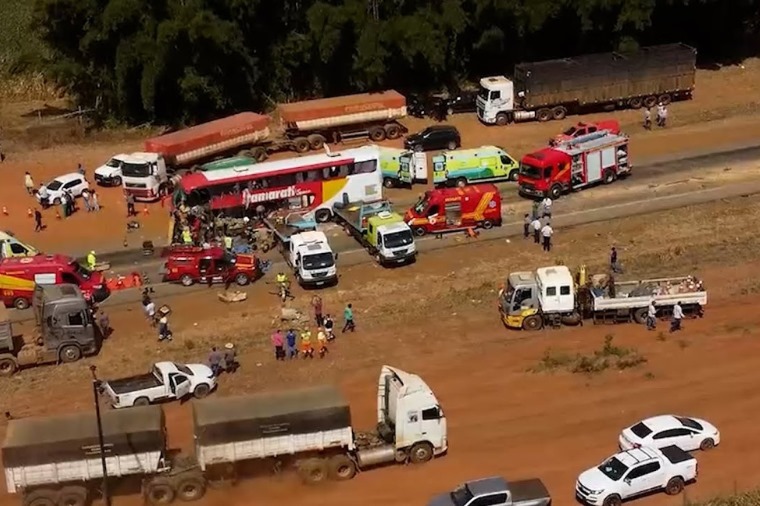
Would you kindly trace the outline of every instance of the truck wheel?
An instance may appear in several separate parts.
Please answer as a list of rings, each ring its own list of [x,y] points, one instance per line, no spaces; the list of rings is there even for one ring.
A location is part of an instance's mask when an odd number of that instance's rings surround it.
[[[614,182],[617,178],[617,176],[615,172],[611,170],[608,169],[604,171],[603,178],[603,183],[606,184],[610,184]]]
[[[314,485],[322,483],[328,479],[328,467],[326,462],[322,459],[316,458],[308,459],[300,463],[298,470],[300,476],[304,483]]]
[[[643,99],[640,97],[634,97],[629,100],[628,104],[630,108],[634,109],[638,109],[642,107],[643,103]]]
[[[428,443],[415,443],[411,448],[409,454],[409,458],[412,463],[417,464],[423,463],[429,461],[433,458],[433,450],[432,446]]]
[[[539,330],[543,327],[543,323],[542,318],[538,315],[532,315],[527,317],[523,320],[522,327],[524,330],[533,331]]]
[[[634,311],[633,316],[634,321],[639,324],[643,324],[646,323],[646,319],[648,312],[647,308],[639,308]]]
[[[116,176],[112,178],[112,186],[114,187],[118,187],[122,186],[122,181],[121,177],[117,176]]]
[[[554,120],[564,120],[567,114],[567,109],[563,106],[558,106],[552,109],[552,116]]]
[[[385,140],[386,136],[386,133],[384,129],[379,127],[370,128],[368,133],[370,139],[374,142],[379,142]]]
[[[307,138],[299,137],[294,140],[294,148],[297,153],[304,153],[308,152],[311,146]]]
[[[148,503],[153,506],[162,506],[167,505],[173,502],[176,496],[175,491],[168,479],[161,478],[157,478],[150,481],[145,487],[145,496]]]
[[[146,397],[139,397],[133,402],[133,406],[137,407],[150,405],[150,400]]]
[[[517,169],[510,171],[508,177],[509,181],[517,181],[519,176],[519,170]]]
[[[715,447],[715,443],[713,439],[712,438],[708,438],[704,440],[703,440],[700,445],[700,450],[705,451],[707,451],[714,448]]]
[[[58,498],[58,495],[55,491],[47,489],[36,489],[25,495],[23,502],[24,506],[56,506]]]
[[[417,237],[421,237],[425,235],[426,233],[426,229],[423,227],[415,227],[414,230],[414,232]]]
[[[28,300],[24,298],[21,297],[17,298],[13,301],[13,307],[17,309],[18,310],[24,310],[29,308],[30,304]]]
[[[244,286],[250,283],[250,278],[245,274],[241,273],[237,275],[236,274],[235,281],[239,286]]]
[[[204,398],[208,396],[210,392],[210,388],[208,385],[204,384],[198,384],[193,391],[193,396],[198,399],[200,399]]]
[[[671,103],[672,99],[671,95],[669,94],[663,94],[658,97],[658,103],[660,103],[663,105],[667,105]]]
[[[179,500],[186,502],[192,502],[200,499],[205,495],[206,489],[206,482],[201,478],[193,476],[182,478],[179,479],[176,489],[176,495]]]
[[[313,134],[306,137],[309,143],[312,150],[318,150],[322,149],[326,141],[325,137],[319,134]]]
[[[557,184],[556,184],[551,187],[549,191],[549,195],[552,200],[556,200],[560,198],[562,194],[562,189],[561,185]]]
[[[456,186],[460,188],[464,188],[467,184],[467,179],[462,177],[456,179]]]
[[[0,357],[0,376],[4,377],[8,377],[13,375],[17,370],[18,366],[16,361],[13,357],[9,356]]]
[[[251,155],[258,163],[265,161],[268,157],[268,155],[266,149],[262,147],[256,147],[251,151]]]
[[[548,121],[553,118],[552,114],[552,110],[544,108],[538,110],[536,116],[539,122],[544,122]]]
[[[486,220],[481,223],[481,227],[486,230],[488,230],[492,228],[493,227],[493,223],[489,220]]]
[[[391,178],[384,178],[383,182],[383,186],[388,189],[394,188],[396,185],[395,186],[395,181]]]
[[[657,103],[657,98],[653,96],[649,96],[645,98],[644,97],[643,103],[645,107],[649,108],[654,107]]]
[[[193,285],[194,281],[192,277],[188,275],[183,275],[180,280],[181,284],[186,287]]]
[[[621,498],[620,496],[616,494],[612,494],[612,495],[606,497],[603,502],[603,506],[620,506],[622,502]]]
[[[496,125],[501,126],[506,126],[509,122],[509,116],[505,113],[498,113],[496,117]]]
[[[346,455],[343,454],[339,455],[335,455],[329,459],[328,465],[330,478],[336,481],[346,481],[352,479],[356,474],[356,465],[352,459]]]
[[[387,139],[398,139],[401,135],[401,129],[398,125],[390,123],[384,126],[385,133]]]
[[[677,495],[683,491],[684,487],[684,480],[680,477],[672,477],[667,483],[665,489],[666,495]]]
[[[60,506],[83,506],[87,505],[88,491],[84,486],[65,486],[60,490],[57,504]]]
[[[329,221],[331,221],[330,220],[332,216],[329,210],[327,209],[320,209],[316,211],[315,216],[315,220],[320,223],[325,223]]]
[[[63,347],[60,352],[60,358],[61,362],[66,363],[70,363],[78,361],[82,357],[81,349],[74,345],[69,345]]]

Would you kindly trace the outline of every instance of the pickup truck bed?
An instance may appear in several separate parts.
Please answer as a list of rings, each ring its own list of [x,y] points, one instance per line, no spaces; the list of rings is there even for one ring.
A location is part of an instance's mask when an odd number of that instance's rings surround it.
[[[108,381],[108,384],[116,395],[142,390],[144,390],[160,386],[162,384],[158,378],[152,373],[149,373],[140,375]]]
[[[672,446],[663,447],[660,450],[667,459],[673,464],[677,464],[691,460],[696,458],[673,444]]]
[[[516,504],[521,502],[532,501],[539,499],[550,499],[550,495],[546,487],[540,479],[535,478],[531,479],[516,481],[510,481],[509,486],[512,496],[512,501]]]

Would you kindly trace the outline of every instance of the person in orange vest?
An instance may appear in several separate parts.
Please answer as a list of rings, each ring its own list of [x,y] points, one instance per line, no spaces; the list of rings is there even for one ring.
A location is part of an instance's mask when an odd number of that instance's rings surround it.
[[[325,333],[322,328],[318,329],[317,337],[319,349],[318,350],[320,358],[324,358],[324,357],[328,352],[327,342],[327,338]]]
[[[314,350],[311,341],[311,331],[306,328],[301,333],[301,349],[304,358],[314,358]]]

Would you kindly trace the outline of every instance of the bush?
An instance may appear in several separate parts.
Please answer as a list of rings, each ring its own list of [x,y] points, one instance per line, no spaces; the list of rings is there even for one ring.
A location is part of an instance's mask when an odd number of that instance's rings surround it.
[[[615,346],[613,342],[614,336],[607,335],[601,348],[587,355],[579,354],[573,356],[548,348],[536,366],[530,368],[529,371],[534,373],[557,370],[563,368],[574,374],[597,374],[609,369],[623,370],[636,367],[647,362],[646,358],[638,353],[635,349]]]

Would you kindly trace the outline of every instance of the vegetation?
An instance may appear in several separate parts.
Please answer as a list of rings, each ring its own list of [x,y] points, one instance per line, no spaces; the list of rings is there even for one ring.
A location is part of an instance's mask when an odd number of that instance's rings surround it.
[[[555,351],[548,348],[537,365],[528,370],[535,373],[548,372],[563,369],[574,374],[597,374],[609,369],[623,370],[636,367],[647,362],[646,358],[639,354],[635,349],[616,346],[613,342],[614,336],[607,335],[601,348],[587,355],[581,354],[572,355]]]
[[[757,489],[744,492],[731,495],[712,498],[708,500],[696,502],[689,501],[685,503],[688,506],[755,506],[760,505],[760,489]]]
[[[754,52],[760,0],[734,0],[728,10],[720,0],[566,0],[558,2],[551,0],[282,0],[274,3],[257,0],[35,0],[31,29],[17,34],[26,24],[18,20],[9,33],[16,45],[26,47],[31,33],[38,33],[49,51],[46,59],[42,52],[23,52],[27,58],[36,53],[39,68],[86,108],[96,105],[107,117],[134,122],[155,121],[172,123],[201,120],[242,109],[265,110],[276,101],[390,88],[406,91],[437,89],[483,75],[509,72],[513,63],[667,42],[682,41],[697,46],[706,60],[731,60]],[[14,12],[21,12],[22,0],[5,0]]]

